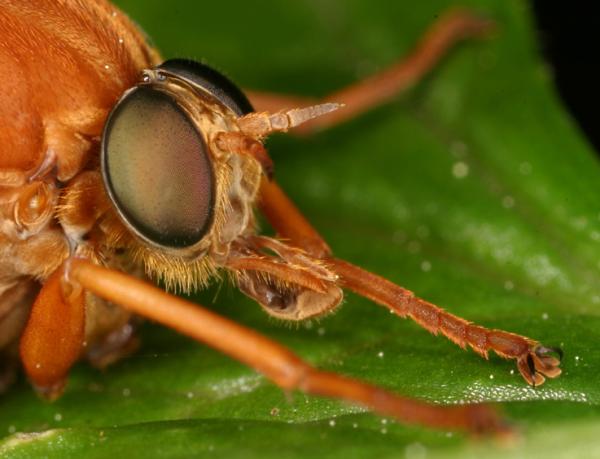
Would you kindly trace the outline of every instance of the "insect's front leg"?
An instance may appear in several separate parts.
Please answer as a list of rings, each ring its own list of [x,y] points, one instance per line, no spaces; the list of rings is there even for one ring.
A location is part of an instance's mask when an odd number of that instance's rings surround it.
[[[275,182],[264,179],[261,188],[260,207],[263,213],[280,236],[298,247],[303,248],[313,256],[322,258],[340,277],[340,285],[389,309],[401,317],[408,317],[433,334],[441,333],[463,348],[469,346],[486,359],[490,350],[505,358],[516,359],[519,371],[527,382],[532,385],[541,385],[547,377],[554,378],[560,375],[559,360],[552,355],[561,352],[544,346],[532,339],[500,330],[490,329],[475,324],[449,313],[441,308],[417,297],[411,292],[382,277],[334,257],[331,253],[325,241]]]
[[[444,14],[429,28],[410,55],[384,70],[358,82],[333,92],[318,100],[304,97],[274,94],[254,91],[248,91],[248,95],[256,110],[274,112],[293,107],[313,105],[321,103],[332,102],[345,104],[345,108],[312,120],[296,129],[295,133],[305,133],[334,126],[357,116],[372,108],[387,102],[414,85],[426,75],[447,53],[458,42],[468,38],[486,36],[493,28],[493,23],[468,11],[462,10],[451,10]]]
[[[238,239],[233,245],[224,265],[233,275],[239,289],[259,303],[270,315],[285,320],[298,321],[325,315],[336,308],[343,299],[343,293],[338,283],[338,276],[321,259],[308,255],[305,251],[288,245],[281,241],[267,237],[250,235]]]
[[[269,179],[265,176],[261,184],[259,205],[262,212],[281,238],[302,249],[310,256],[324,261],[341,279],[336,283],[387,308],[401,317],[409,317],[424,328],[434,334],[441,333],[462,348],[469,346],[486,359],[490,350],[507,359],[516,359],[519,372],[528,383],[535,386],[543,383],[546,377],[554,378],[560,375],[559,360],[553,355],[560,354],[560,350],[546,347],[532,339],[504,331],[482,327],[450,313],[439,307],[417,297],[411,292],[378,275],[366,271],[343,260],[335,258],[326,242],[304,216],[275,181]],[[310,301],[299,302],[294,294],[294,301],[288,300],[285,308],[274,309],[267,307],[272,298],[283,298],[282,290],[271,284],[261,276],[254,278],[246,276],[247,281],[240,283],[240,288],[266,308],[270,313],[282,318],[298,320],[329,311],[337,304],[332,293],[327,291],[329,302],[317,295],[312,300],[316,305],[311,308]],[[257,260],[251,257],[230,260],[230,268],[274,275],[276,278],[293,283],[298,274],[308,271],[305,267],[288,264],[286,273],[273,261],[269,267],[257,265]],[[247,122],[259,133],[258,122],[267,120],[273,116],[268,114],[250,114],[241,120],[242,129],[251,130],[246,127]],[[270,120],[265,126],[265,131],[273,130]],[[305,292],[315,295],[316,289],[307,288]],[[265,247],[278,253],[273,247]],[[244,154],[252,154],[248,149]]]

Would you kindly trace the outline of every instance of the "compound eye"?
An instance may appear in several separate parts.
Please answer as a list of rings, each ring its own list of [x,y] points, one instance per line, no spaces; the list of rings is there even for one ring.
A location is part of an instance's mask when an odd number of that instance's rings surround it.
[[[200,241],[208,230],[212,222],[214,202],[214,178],[212,166],[203,138],[189,117],[173,98],[161,91],[148,87],[138,87],[128,93],[115,107],[106,124],[102,144],[102,168],[106,188],[121,217],[129,228],[141,238],[152,244],[172,248],[183,248],[191,246]]]
[[[162,63],[158,68],[169,71],[190,82],[205,89],[239,116],[247,114],[254,111],[252,106],[242,91],[230,80],[227,77],[216,70],[204,64],[188,59],[172,59]]]

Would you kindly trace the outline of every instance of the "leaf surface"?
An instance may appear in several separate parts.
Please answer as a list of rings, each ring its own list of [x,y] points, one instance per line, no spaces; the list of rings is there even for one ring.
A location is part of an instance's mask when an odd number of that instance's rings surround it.
[[[142,328],[143,349],[103,373],[81,364],[74,369],[66,394],[52,405],[40,401],[24,381],[0,400],[0,455],[17,458],[58,457],[188,457],[205,453],[223,458],[389,457],[430,458],[507,457],[594,457],[600,455],[600,442],[594,439],[600,426],[599,350],[600,310],[600,186],[598,161],[558,101],[547,69],[538,55],[531,15],[524,0],[462,2],[497,21],[497,31],[490,39],[462,44],[424,81],[396,101],[344,125],[306,139],[279,136],[269,141],[278,179],[332,245],[337,255],[390,278],[454,313],[484,325],[520,333],[564,349],[563,376],[535,389],[525,385],[514,364],[492,356],[489,363],[441,338],[433,337],[409,321],[392,320],[389,312],[351,294],[336,315],[294,326],[272,321],[257,306],[229,286],[198,293],[196,300],[281,342],[320,367],[369,380],[404,394],[440,403],[501,402],[506,415],[521,428],[522,441],[511,447],[472,441],[460,435],[403,425],[345,404],[295,393],[290,397],[251,370],[173,332],[148,324]],[[222,70],[244,87],[314,96],[321,95],[385,67],[409,51],[425,28],[452,3],[442,0],[423,2],[303,1],[155,2],[123,0],[117,3],[143,26],[166,57],[200,58]]]

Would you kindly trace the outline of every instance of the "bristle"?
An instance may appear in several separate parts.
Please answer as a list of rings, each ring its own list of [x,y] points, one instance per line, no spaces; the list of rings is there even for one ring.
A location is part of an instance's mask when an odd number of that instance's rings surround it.
[[[163,284],[166,290],[176,293],[189,294],[197,290],[206,288],[213,280],[221,278],[215,264],[211,261],[210,257],[202,257],[198,259],[188,260],[166,255],[156,251],[139,247],[133,254],[133,261],[143,264],[147,276],[154,280]]]

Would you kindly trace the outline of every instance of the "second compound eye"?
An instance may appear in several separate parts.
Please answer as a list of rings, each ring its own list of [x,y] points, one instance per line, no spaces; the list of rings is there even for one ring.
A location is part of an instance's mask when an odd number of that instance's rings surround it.
[[[159,69],[166,70],[176,75],[180,78],[187,80],[209,92],[239,116],[255,111],[245,95],[231,80],[221,73],[209,66],[189,59],[171,59],[160,65]]]
[[[138,87],[128,93],[117,105],[111,114],[105,128],[102,145],[102,164],[105,186],[124,223],[140,237],[155,245],[172,248],[190,247],[200,241],[209,229],[212,222],[214,202],[214,177],[211,161],[203,138],[187,114],[170,95],[150,87]]]

